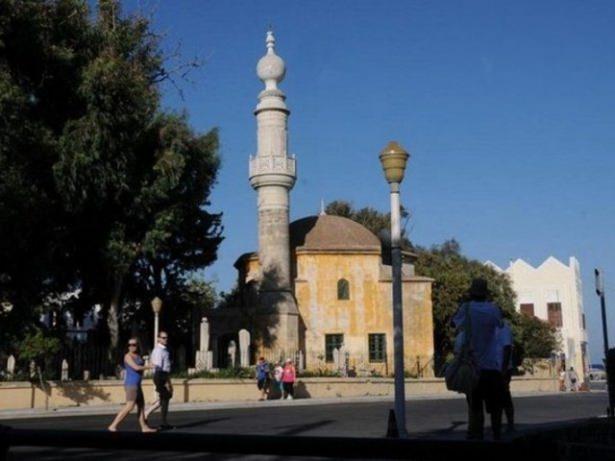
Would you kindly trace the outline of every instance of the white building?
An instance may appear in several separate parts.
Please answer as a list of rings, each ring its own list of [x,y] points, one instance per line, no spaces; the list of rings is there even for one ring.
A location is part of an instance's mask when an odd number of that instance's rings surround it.
[[[557,328],[561,341],[561,353],[567,369],[572,366],[578,373],[580,380],[583,380],[588,370],[589,360],[587,349],[587,336],[583,304],[582,287],[579,262],[576,258],[571,257],[567,265],[553,257],[548,257],[539,267],[534,267],[520,258],[512,262],[507,269],[503,270],[491,262],[485,263],[495,269],[509,275],[517,297],[517,310],[524,314],[535,316],[549,323]]]

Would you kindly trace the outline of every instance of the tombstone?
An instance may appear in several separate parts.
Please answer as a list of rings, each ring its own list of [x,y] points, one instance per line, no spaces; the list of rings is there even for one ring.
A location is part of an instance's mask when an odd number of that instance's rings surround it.
[[[208,320],[206,317],[202,317],[200,325],[200,334],[199,351],[209,351],[210,328]]]
[[[36,376],[36,364],[34,360],[31,360],[29,364],[29,375],[31,379],[35,378]]]
[[[8,357],[6,370],[9,377],[13,376],[15,372],[16,361],[14,355],[11,355]]]
[[[336,370],[339,370],[340,366],[340,349],[338,348],[334,348],[333,351],[333,359]]]
[[[304,354],[302,350],[300,350],[298,354],[298,370],[300,371],[304,371],[305,369],[305,358]]]
[[[211,369],[212,365],[212,360],[209,359],[210,353],[209,349],[210,335],[209,330],[210,328],[208,320],[206,317],[202,317],[200,325],[199,349],[195,354],[195,367],[198,371],[202,371]]]
[[[250,334],[246,329],[241,329],[239,332],[239,337],[240,359],[240,366],[245,368],[250,366],[249,360]]]
[[[61,364],[61,381],[68,381],[69,379],[69,367],[68,363],[66,359],[63,359],[63,360]]]
[[[213,369],[213,350],[212,352],[211,350],[206,352],[206,362],[205,360],[206,365],[206,369],[209,370]]]
[[[90,371],[88,370],[84,370],[83,375],[83,380],[85,381],[89,381],[90,377]]]
[[[229,358],[229,363],[230,367],[234,368],[235,367],[236,357],[236,344],[234,340],[231,340],[227,349],[227,353]]]

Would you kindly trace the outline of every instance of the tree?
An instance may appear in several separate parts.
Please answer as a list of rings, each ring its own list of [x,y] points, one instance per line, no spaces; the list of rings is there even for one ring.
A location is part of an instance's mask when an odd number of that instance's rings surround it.
[[[556,349],[557,343],[554,330],[547,324],[537,319],[530,319],[518,313],[515,308],[515,294],[507,275],[499,272],[477,260],[470,259],[462,255],[459,243],[453,239],[440,245],[435,245],[428,249],[419,247],[417,251],[418,256],[415,265],[418,274],[434,278],[432,295],[434,322],[434,341],[436,364],[436,371],[440,370],[447,358],[453,351],[455,332],[450,322],[459,306],[464,300],[473,278],[480,277],[487,280],[491,300],[501,308],[505,317],[509,319],[513,330],[517,363],[524,357],[538,358],[547,357]]]
[[[197,135],[192,131],[185,116],[166,113],[160,109],[160,84],[170,78],[158,41],[144,17],[123,17],[117,1],[100,0],[97,18],[91,19],[85,2],[74,0],[27,2],[0,0],[0,203],[3,211],[0,229],[0,295],[34,319],[34,307],[43,304],[47,295],[80,288],[78,312],[98,303],[103,305],[109,331],[111,351],[118,346],[121,309],[140,299],[144,305],[155,295],[163,297],[186,286],[195,273],[213,262],[222,237],[221,215],[207,212],[208,200],[219,167],[217,131]]]

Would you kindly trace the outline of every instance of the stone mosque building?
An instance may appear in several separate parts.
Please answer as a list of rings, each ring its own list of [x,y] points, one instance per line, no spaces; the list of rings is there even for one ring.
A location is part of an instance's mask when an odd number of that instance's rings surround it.
[[[249,180],[257,195],[258,219],[258,252],[244,254],[236,260],[239,294],[233,305],[212,310],[207,316],[211,327],[210,345],[215,368],[228,366],[239,340],[238,330],[244,329],[249,332],[250,364],[261,354],[272,362],[292,356],[306,370],[343,369],[360,374],[374,373],[389,375],[393,373],[392,280],[390,263],[379,238],[363,226],[347,218],[328,215],[309,216],[289,223],[290,192],[297,178],[296,158],[288,153],[287,120],[290,113],[285,102],[286,97],[278,87],[285,75],[285,62],[276,54],[274,34],[269,30],[266,40],[267,53],[257,63],[257,75],[264,83],[255,112],[257,123],[257,153],[249,159]],[[405,253],[403,267],[404,350],[406,370],[426,377],[433,375],[433,326],[431,292],[432,279],[415,275],[411,253]]]

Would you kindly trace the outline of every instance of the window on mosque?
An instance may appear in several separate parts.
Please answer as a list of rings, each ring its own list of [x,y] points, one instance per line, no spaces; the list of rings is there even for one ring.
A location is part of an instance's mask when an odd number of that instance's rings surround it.
[[[337,283],[337,296],[338,300],[349,300],[349,282],[345,279],[340,279]]]
[[[530,303],[523,303],[520,305],[520,309],[521,313],[531,317],[535,317],[534,308],[534,304]]]
[[[386,357],[386,338],[385,334],[379,334],[368,334],[369,352],[369,362],[384,362]]]
[[[343,339],[344,335],[342,334],[325,334],[325,342],[326,362],[334,362],[334,357],[333,353],[334,349],[338,349],[342,347],[343,343]]]
[[[557,327],[561,327],[563,326],[561,306],[561,303],[557,302],[552,303],[547,303],[548,313],[548,321],[551,326]]]

